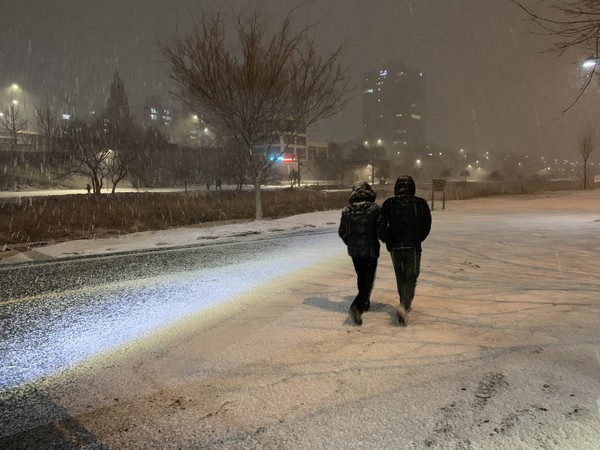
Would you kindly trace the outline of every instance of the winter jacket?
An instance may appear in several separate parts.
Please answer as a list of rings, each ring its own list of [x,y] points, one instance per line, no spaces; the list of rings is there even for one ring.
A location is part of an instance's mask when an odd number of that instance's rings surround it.
[[[364,257],[379,258],[380,246],[377,234],[377,224],[379,219],[380,209],[379,205],[374,203],[376,196],[375,192],[367,182],[361,182],[354,185],[349,201],[349,204],[343,209],[338,233],[347,246],[348,254],[353,257]]]
[[[386,244],[386,248],[391,252],[394,248],[409,247],[414,247],[420,252],[422,243],[427,237],[431,229],[431,213],[427,202],[422,198],[415,196],[416,188],[414,181],[411,176],[402,176],[397,179],[394,190],[395,195],[384,202],[381,208],[381,215],[378,230],[378,236]]]

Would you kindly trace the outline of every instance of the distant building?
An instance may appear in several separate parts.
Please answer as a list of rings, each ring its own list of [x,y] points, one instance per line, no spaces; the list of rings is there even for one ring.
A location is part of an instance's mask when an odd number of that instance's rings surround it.
[[[411,68],[399,62],[391,61],[383,64],[376,70],[365,74],[363,82],[363,139],[366,146],[381,146],[385,148],[388,157],[395,155],[402,155],[408,150],[416,149],[425,145],[425,100],[426,96],[425,77],[422,71]]]
[[[166,134],[170,134],[173,120],[173,113],[172,109],[163,104],[162,96],[158,95],[153,95],[149,96],[146,96],[143,103],[140,108],[141,118],[140,124],[145,128],[154,127]]]
[[[272,167],[272,172],[278,176],[286,176],[292,171],[299,171],[304,174],[311,174],[315,171],[318,158],[327,158],[329,151],[329,144],[325,142],[309,140],[307,135],[307,131],[305,127],[299,127],[301,128],[290,134],[283,132],[279,138],[268,146],[257,149],[259,151],[268,151],[267,158],[274,163]]]
[[[309,140],[307,144],[307,160],[311,161],[315,160],[319,158],[326,158],[330,155],[328,153],[329,149],[329,145],[328,142],[320,141],[315,141]]]
[[[307,160],[307,140],[306,129],[302,129],[294,136],[284,133],[281,135],[278,141],[271,143],[268,149],[269,159],[278,159],[286,162],[291,161],[303,161]]]

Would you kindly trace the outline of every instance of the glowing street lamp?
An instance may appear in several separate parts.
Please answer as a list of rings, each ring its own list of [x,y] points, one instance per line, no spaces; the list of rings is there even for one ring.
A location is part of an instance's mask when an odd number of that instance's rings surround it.
[[[592,69],[594,69],[597,63],[597,58],[592,56],[591,56],[587,58],[582,62],[582,67],[589,70]]]

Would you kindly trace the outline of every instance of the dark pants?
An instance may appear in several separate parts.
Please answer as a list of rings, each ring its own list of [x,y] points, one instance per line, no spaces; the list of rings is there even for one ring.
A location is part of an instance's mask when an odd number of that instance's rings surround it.
[[[353,303],[356,304],[361,312],[365,311],[370,305],[370,295],[373,287],[377,265],[377,258],[365,257],[352,257],[353,262],[357,276],[358,295],[356,297]]]
[[[401,248],[396,248],[391,251],[391,257],[396,277],[398,291],[400,298],[400,303],[405,309],[409,310],[413,300],[418,277],[420,272],[420,266],[421,252],[413,247],[405,247]]]

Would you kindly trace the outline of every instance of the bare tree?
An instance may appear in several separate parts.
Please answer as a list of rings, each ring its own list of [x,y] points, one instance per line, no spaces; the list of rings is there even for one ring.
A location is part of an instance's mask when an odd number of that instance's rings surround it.
[[[0,124],[10,135],[13,145],[18,145],[19,135],[25,131],[27,127],[28,121],[22,117],[19,110],[17,101],[11,99],[9,106],[0,114]]]
[[[239,157],[241,151],[235,142],[231,142],[228,146],[224,147],[223,151],[224,157],[222,161],[221,168],[229,182],[230,183],[236,185],[236,191],[238,192],[242,191],[243,187],[248,182],[248,165],[244,160]]]
[[[95,121],[90,123],[75,121],[65,130],[65,139],[68,150],[54,152],[57,156],[61,157],[66,176],[67,174],[76,173],[89,177],[91,182],[94,195],[100,195],[106,178],[109,174],[111,151],[106,141],[106,135],[102,121]]]
[[[145,140],[144,135],[140,127],[134,123],[129,111],[129,107],[123,84],[117,72],[115,72],[106,107],[99,118],[91,122],[73,121],[64,131],[65,148],[59,149],[54,149],[50,155],[59,168],[58,177],[67,177],[73,173],[81,174],[89,177],[95,195],[100,195],[105,182],[109,179],[112,184],[110,192],[114,193],[118,183],[128,176],[132,167],[139,169],[143,168],[141,161],[144,151]],[[41,113],[43,125],[48,126],[50,122],[48,118],[49,110]]]
[[[583,181],[583,189],[586,190],[588,185],[587,174],[587,162],[591,154],[595,150],[595,145],[593,139],[589,134],[585,134],[580,141],[579,147],[579,151],[583,159],[584,166]]]
[[[175,36],[167,43],[160,46],[161,52],[172,65],[171,77],[180,88],[179,96],[193,108],[202,112],[209,122],[237,144],[238,156],[247,165],[247,172],[255,190],[255,216],[258,221],[262,218],[261,192],[260,188],[276,158],[269,158],[269,150],[283,139],[285,146],[277,151],[283,154],[291,140],[308,126],[339,111],[345,104],[348,91],[348,78],[339,61],[343,50],[341,46],[325,57],[319,57],[314,40],[310,37],[313,26],[305,26],[294,32],[290,14],[278,25],[257,13],[250,17],[236,16],[230,33],[228,23],[220,13],[212,12],[196,18],[194,30],[185,36]]]
[[[128,177],[131,173],[143,168],[143,164],[140,163],[143,157],[146,140],[141,129],[135,123],[130,123],[129,127],[125,129],[104,131],[109,134],[105,138],[110,150],[107,160],[108,166],[108,170],[107,174],[111,181],[111,193],[114,193],[119,182]]]
[[[54,147],[59,139],[61,134],[61,129],[57,114],[56,108],[46,98],[41,107],[36,108],[36,114],[35,112],[37,132],[44,138],[46,151],[51,154],[54,150]]]
[[[575,99],[564,111],[565,112],[575,105],[589,85],[594,75],[598,74],[597,64],[600,60],[600,1],[594,0],[543,0],[539,3],[545,6],[545,15],[525,5],[522,0],[510,0],[526,13],[533,23],[537,24],[540,34],[550,37],[555,41],[551,50],[558,52],[561,56],[568,49],[578,49],[584,51],[586,55],[589,55],[590,71],[579,93]]]

